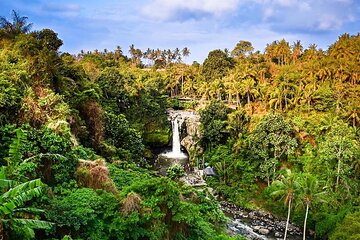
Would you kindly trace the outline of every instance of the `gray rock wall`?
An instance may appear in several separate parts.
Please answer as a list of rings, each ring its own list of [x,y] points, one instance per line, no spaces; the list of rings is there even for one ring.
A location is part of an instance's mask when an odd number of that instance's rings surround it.
[[[204,152],[200,145],[199,141],[201,137],[200,128],[200,116],[196,111],[178,110],[168,109],[168,115],[171,120],[177,116],[181,125],[181,145],[185,148],[189,155],[189,160],[192,165],[196,162],[196,158]]]

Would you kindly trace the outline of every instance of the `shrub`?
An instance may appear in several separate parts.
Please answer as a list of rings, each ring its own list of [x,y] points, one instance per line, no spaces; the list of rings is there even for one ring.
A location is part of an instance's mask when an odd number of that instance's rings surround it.
[[[167,169],[167,176],[172,179],[177,179],[185,175],[185,172],[183,167],[179,164],[175,164],[171,166]]]

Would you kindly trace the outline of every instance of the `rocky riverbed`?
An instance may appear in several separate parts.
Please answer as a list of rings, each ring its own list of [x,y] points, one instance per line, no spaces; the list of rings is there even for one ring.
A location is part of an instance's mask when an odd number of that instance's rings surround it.
[[[240,234],[252,240],[274,240],[283,239],[286,223],[286,221],[277,218],[270,213],[262,210],[250,210],[242,208],[223,200],[219,200],[220,207],[229,218],[228,229],[229,234],[233,235]],[[205,189],[217,199],[217,194],[212,188],[208,187],[202,176],[202,170],[194,169],[194,171],[181,178],[180,180],[189,185],[201,189]],[[302,240],[302,229],[289,223],[287,239],[292,240]],[[311,239],[310,235],[307,239]]]
[[[282,239],[285,230],[286,222],[275,217],[270,213],[260,210],[253,211],[238,207],[225,201],[219,201],[220,206],[225,213],[231,220],[228,225],[228,230],[230,234],[240,234],[250,239],[254,239],[273,240]],[[177,127],[173,133],[173,139],[176,135],[179,147],[181,140],[181,145],[185,147],[189,156],[190,163],[197,155],[202,153],[202,149],[198,149],[198,145],[196,140],[200,139],[199,122],[199,115],[193,111],[183,111],[168,109],[169,119],[173,121],[176,120],[178,124],[172,124]],[[205,171],[195,168],[190,170],[188,159],[186,158],[186,162],[177,162],[183,166],[187,174],[179,180],[184,183],[197,188],[202,191],[205,190],[210,194],[217,199],[217,194],[212,188],[208,187],[204,179]],[[290,224],[288,228],[288,232],[287,239],[294,240],[298,240],[302,239],[302,229],[294,225]],[[162,168],[165,175],[167,167],[180,159],[174,158],[168,159],[160,156],[159,154],[159,170]],[[176,130],[181,133],[175,134]]]
[[[231,234],[240,234],[245,236],[249,239],[259,240],[275,240],[282,239],[285,229],[286,221],[279,219],[275,217],[270,213],[260,210],[256,210],[252,211],[245,209],[239,207],[235,205],[225,201],[219,201],[220,205],[222,209],[232,220],[228,225],[228,229]],[[302,229],[289,223],[288,234],[287,239],[296,240],[302,239]]]

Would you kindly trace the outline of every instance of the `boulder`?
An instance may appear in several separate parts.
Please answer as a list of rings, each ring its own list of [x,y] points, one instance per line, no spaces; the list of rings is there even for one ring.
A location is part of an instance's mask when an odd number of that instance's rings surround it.
[[[261,228],[261,226],[254,226],[253,229],[255,232],[259,232],[259,231]]]
[[[264,235],[266,235],[270,233],[270,230],[269,230],[265,228],[261,228],[257,231],[261,234]]]
[[[206,167],[204,170],[204,174],[206,177],[211,176],[215,176],[216,175],[214,169],[211,167]]]

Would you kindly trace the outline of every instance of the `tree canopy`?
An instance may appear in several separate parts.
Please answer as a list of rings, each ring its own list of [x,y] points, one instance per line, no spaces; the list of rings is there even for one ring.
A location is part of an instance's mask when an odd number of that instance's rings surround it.
[[[63,238],[100,239],[232,239],[224,235],[225,217],[212,195],[185,185],[178,179],[185,173],[181,166],[175,165],[168,170],[168,177],[160,176],[152,167],[160,148],[170,147],[171,127],[166,110],[172,108],[197,111],[200,115],[198,134],[192,138],[198,155],[188,163],[192,167],[212,166],[217,174],[206,181],[220,197],[245,208],[263,208],[304,228],[304,238],[313,230],[317,239],[355,239],[358,235],[360,155],[359,147],[360,105],[360,67],[359,63],[360,35],[343,34],[327,49],[320,49],[314,44],[303,46],[300,40],[290,43],[281,38],[266,45],[263,52],[255,51],[251,42],[241,40],[230,50],[211,50],[202,64],[195,62],[190,66],[182,61],[192,52],[188,47],[169,49],[141,49],[132,44],[128,50],[119,46],[114,49],[82,51],[75,55],[59,52],[63,42],[53,29],[32,30],[27,18],[13,11],[11,20],[0,17],[0,187],[1,237],[12,239],[59,239]]]

